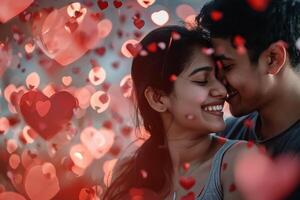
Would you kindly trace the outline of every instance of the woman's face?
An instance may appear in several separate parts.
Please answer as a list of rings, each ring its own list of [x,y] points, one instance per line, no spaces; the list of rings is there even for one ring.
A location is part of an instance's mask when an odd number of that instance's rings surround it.
[[[194,53],[184,70],[177,78],[174,84],[174,89],[169,98],[170,105],[169,110],[173,116],[173,122],[185,129],[187,128],[200,133],[208,133],[220,131],[225,128],[222,111],[226,94],[226,90],[222,83],[217,80],[215,76],[215,70],[214,63],[210,57],[202,53],[201,54],[201,49],[195,48]]]

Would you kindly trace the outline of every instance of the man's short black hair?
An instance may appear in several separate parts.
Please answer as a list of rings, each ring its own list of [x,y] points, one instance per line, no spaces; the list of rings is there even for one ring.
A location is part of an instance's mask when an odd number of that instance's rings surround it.
[[[257,11],[250,6],[250,0],[212,0],[203,7],[200,13],[196,18],[198,25],[210,31],[212,37],[215,37],[232,40],[235,36],[240,35],[247,41],[245,45],[248,50],[249,56],[252,63],[257,63],[260,54],[274,42],[282,40],[287,44],[287,49],[292,66],[295,68],[300,61],[300,52],[296,46],[296,42],[300,37],[300,0],[270,0],[265,10]],[[222,17],[218,20],[212,18],[212,12],[219,13]]]

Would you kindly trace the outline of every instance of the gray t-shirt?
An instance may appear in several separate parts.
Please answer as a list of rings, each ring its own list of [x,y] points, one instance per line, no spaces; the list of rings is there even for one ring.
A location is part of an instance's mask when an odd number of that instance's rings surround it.
[[[300,156],[300,119],[289,127],[289,128],[272,138],[265,140],[261,140],[257,134],[256,135],[255,129],[259,116],[257,112],[254,112],[250,114],[239,118],[233,117],[226,119],[226,127],[224,131],[218,133],[217,135],[225,137],[225,138],[243,140],[252,141],[258,144],[264,145],[271,156],[275,157],[279,155],[287,153],[290,154],[294,154]],[[287,199],[290,200],[300,200],[300,185],[295,192]]]

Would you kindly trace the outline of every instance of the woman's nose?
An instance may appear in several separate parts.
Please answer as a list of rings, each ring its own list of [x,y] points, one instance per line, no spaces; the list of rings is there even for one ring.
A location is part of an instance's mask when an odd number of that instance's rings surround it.
[[[225,87],[220,81],[216,79],[215,82],[212,87],[210,91],[211,96],[219,98],[225,98],[227,94],[227,91]]]

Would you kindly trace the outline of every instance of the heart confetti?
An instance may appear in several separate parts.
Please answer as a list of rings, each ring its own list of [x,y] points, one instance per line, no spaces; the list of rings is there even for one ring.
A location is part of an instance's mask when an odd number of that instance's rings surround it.
[[[46,55],[51,58],[55,60],[59,63],[64,66],[69,64],[75,61],[85,54],[89,49],[94,48],[100,39],[99,34],[94,33],[99,33],[98,26],[99,20],[95,20],[92,16],[90,10],[79,3],[73,3],[67,6],[58,9],[54,9],[51,13],[45,15],[43,20],[35,20],[33,24],[33,30],[35,38],[37,44]]]
[[[167,11],[163,10],[160,10],[160,11],[152,13],[151,16],[152,21],[157,25],[162,26],[167,23],[169,19],[169,15]]]
[[[299,181],[300,174],[299,169],[300,164],[299,160],[293,158],[288,156],[283,156],[278,158],[273,161],[265,154],[259,152],[249,151],[241,155],[240,155],[237,163],[235,169],[236,185],[245,197],[246,200],[263,200],[270,199],[277,200],[284,199],[295,187]],[[251,173],[247,172],[251,171]]]
[[[93,127],[86,127],[81,133],[80,138],[82,143],[89,151],[94,158],[97,159],[101,158],[105,153],[107,153],[112,146],[114,141],[114,134],[111,130],[105,129],[98,130]]]
[[[20,109],[26,123],[32,128],[42,137],[46,140],[51,138],[59,132],[69,121],[73,115],[73,109],[77,107],[77,101],[74,96],[69,93],[64,91],[56,93],[49,98],[40,92],[36,91],[30,91],[22,96],[20,103]]]
[[[38,165],[31,168],[30,168],[25,177],[24,185],[25,189],[26,192],[30,199],[35,200],[46,200],[51,199],[59,192],[60,188],[59,184],[58,179],[56,176],[55,172],[51,171],[52,175],[49,175],[49,172],[46,170],[45,172],[45,165],[47,165],[51,166],[52,170],[56,168],[50,163],[46,163],[43,165]]]
[[[0,200],[26,200],[26,198],[19,194],[14,192],[0,192]]]
[[[16,0],[1,0],[0,13],[0,21],[1,23],[5,23],[23,11],[32,4],[34,0],[22,0],[21,2]]]
[[[179,182],[182,187],[187,190],[191,189],[195,184],[196,182],[194,178],[192,177],[182,177],[184,176],[180,177],[180,178]]]
[[[99,0],[97,2],[99,8],[102,10],[106,9],[108,6],[108,2],[107,1]]]
[[[261,12],[265,11],[268,7],[270,0],[247,0],[248,3],[252,9],[256,11]]]
[[[105,111],[108,107],[110,102],[110,98],[107,93],[106,93],[103,91],[99,91],[95,93],[94,93],[91,98],[90,100],[90,104],[92,108],[96,111],[98,112],[96,113],[101,113]]]
[[[137,0],[137,1],[142,7],[147,8],[156,2],[154,1],[156,0]]]
[[[40,82],[40,78],[38,74],[39,73],[34,72],[30,74],[29,74],[26,79],[26,82],[27,88],[31,89],[35,89],[39,86]]]
[[[142,48],[141,45],[137,44],[128,43],[125,45],[127,50],[131,55],[132,56],[134,57],[138,55]],[[126,52],[123,54],[127,55]]]
[[[124,4],[119,0],[114,0],[113,3],[115,8],[119,8]]]
[[[223,13],[219,11],[215,10],[211,12],[211,19],[214,21],[220,21],[223,17]]]
[[[145,21],[136,16],[133,17],[133,22],[136,28],[140,29],[144,27],[145,23]]]

